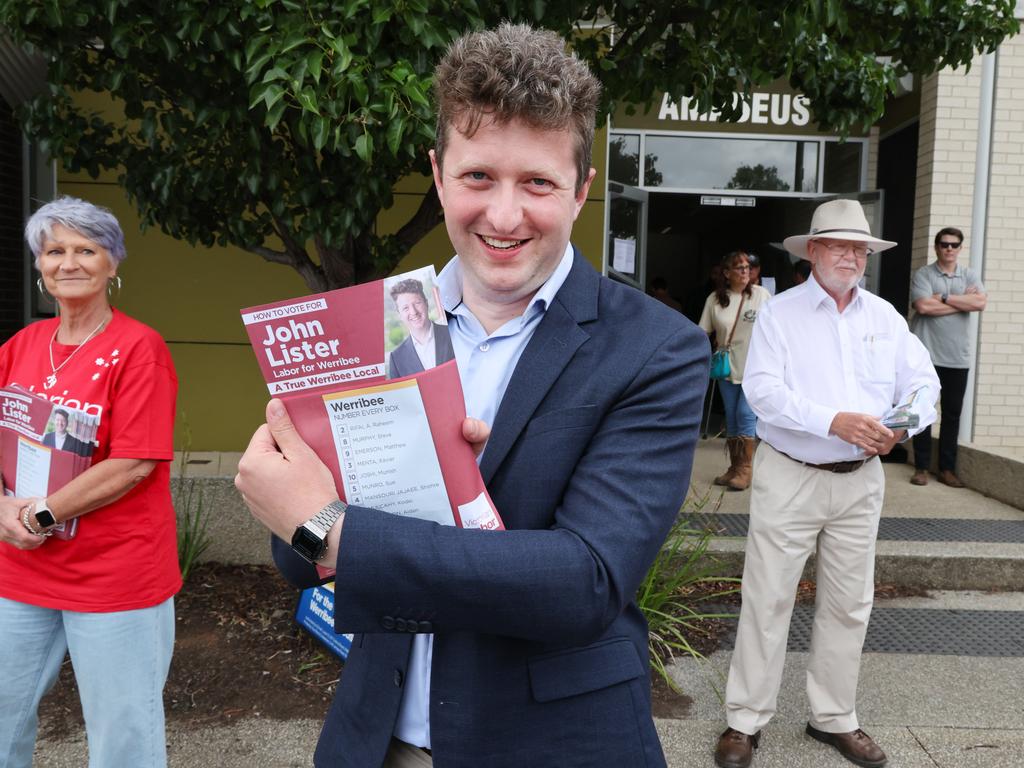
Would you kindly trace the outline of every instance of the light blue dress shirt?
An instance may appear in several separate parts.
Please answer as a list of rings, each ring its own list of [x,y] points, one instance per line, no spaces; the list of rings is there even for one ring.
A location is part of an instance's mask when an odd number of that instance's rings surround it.
[[[438,277],[441,301],[448,316],[448,326],[457,362],[468,415],[492,425],[509,382],[519,360],[551,302],[570,272],[573,260],[573,247],[567,244],[565,253],[550,277],[538,290],[524,312],[488,335],[481,324],[462,301],[463,272],[457,255],[447,264]],[[406,683],[394,734],[396,738],[415,746],[430,748],[429,704],[433,635],[415,635],[406,678]]]

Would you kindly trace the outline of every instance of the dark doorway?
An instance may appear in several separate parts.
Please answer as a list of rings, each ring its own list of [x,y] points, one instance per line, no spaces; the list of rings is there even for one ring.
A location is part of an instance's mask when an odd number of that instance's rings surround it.
[[[879,295],[889,301],[903,316],[908,313],[911,272],[914,202],[915,197],[919,123],[915,122],[888,135],[880,141],[878,160],[878,187],[884,191],[882,238],[898,242],[897,246],[880,255],[879,270]]]
[[[730,251],[739,250],[756,253],[761,260],[763,277],[775,278],[777,293],[793,285],[792,259],[782,248],[782,241],[787,236],[807,230],[812,211],[821,200],[790,197],[756,197],[752,206],[727,206],[702,204],[700,194],[651,193],[649,197],[648,221],[647,280],[660,276],[666,280],[670,294],[683,305],[683,312],[694,322],[698,321],[705,302],[712,289],[710,281],[711,267]]]
[[[0,98],[0,177],[6,181],[0,188],[0,344],[24,326],[24,303],[23,272],[25,268],[25,259],[22,241],[23,220],[22,161],[23,140],[22,135],[11,109],[4,100]]]

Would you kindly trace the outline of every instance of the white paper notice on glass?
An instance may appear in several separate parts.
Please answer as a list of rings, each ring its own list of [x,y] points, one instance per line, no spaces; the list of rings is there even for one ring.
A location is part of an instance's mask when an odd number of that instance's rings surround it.
[[[635,265],[636,243],[635,239],[615,238],[613,248],[612,268],[618,272],[631,275],[635,273]]]
[[[405,516],[410,516],[448,525],[455,523],[417,381],[412,379],[383,385],[325,395],[323,399],[330,420],[347,502]]]
[[[764,287],[773,297],[776,293],[776,281],[774,277],[761,276],[761,286]]]
[[[18,443],[17,464],[14,494],[19,498],[42,498],[47,496],[51,456],[51,449],[28,440],[19,438]]]

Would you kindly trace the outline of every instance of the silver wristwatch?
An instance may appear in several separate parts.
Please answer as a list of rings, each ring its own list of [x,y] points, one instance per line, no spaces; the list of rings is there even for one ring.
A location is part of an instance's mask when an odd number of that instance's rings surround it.
[[[348,505],[338,499],[329,503],[312,518],[304,523],[296,529],[291,541],[292,549],[311,564],[315,564],[323,557],[327,550],[327,544],[326,540],[329,532],[338,519],[342,516]]]

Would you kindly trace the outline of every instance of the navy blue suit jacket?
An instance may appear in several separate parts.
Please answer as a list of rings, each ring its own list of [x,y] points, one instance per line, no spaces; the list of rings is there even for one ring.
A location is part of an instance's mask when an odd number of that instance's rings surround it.
[[[664,758],[651,716],[646,624],[633,598],[686,497],[708,373],[709,345],[705,334],[677,312],[631,288],[602,277],[577,252],[572,269],[520,359],[503,398],[480,466],[483,477],[508,530],[499,532],[460,529],[350,506],[344,522],[335,593],[336,630],[357,633],[316,751],[315,766],[365,768],[381,765],[395,726],[414,632],[434,632],[430,702],[431,747],[436,768],[664,766]],[[285,576],[299,587],[316,582],[315,572],[281,541],[274,540],[274,557]]]
[[[394,349],[390,355],[387,371],[388,379],[395,379],[424,371],[423,366],[415,349],[411,334],[399,346]],[[449,331],[446,325],[432,323],[433,327],[435,352],[435,366],[455,358],[454,352]]]

